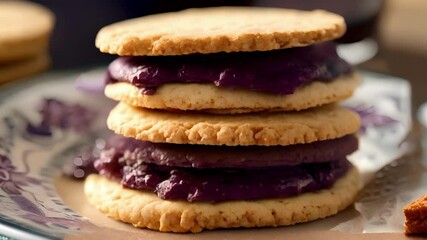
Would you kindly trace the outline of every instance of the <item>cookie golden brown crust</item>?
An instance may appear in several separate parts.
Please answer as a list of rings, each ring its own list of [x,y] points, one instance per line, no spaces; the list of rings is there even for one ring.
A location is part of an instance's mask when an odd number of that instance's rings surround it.
[[[301,110],[335,102],[342,100],[351,96],[360,82],[360,77],[356,73],[348,76],[343,76],[332,81],[325,82],[317,81],[298,88],[294,94],[288,95],[282,95],[263,93],[246,90],[238,89],[223,88],[217,87],[212,84],[166,84],[158,88],[154,95],[145,95],[136,87],[129,83],[119,82],[107,85],[105,89],[105,95],[110,98],[118,101],[122,101],[130,105],[135,106],[153,109],[203,110],[220,114],[252,112],[266,111],[270,110],[277,111],[284,111]]]
[[[46,8],[38,4],[26,1],[0,1],[0,14],[1,18],[0,25],[0,63],[8,62],[34,57],[46,52],[48,45],[49,36],[53,28],[54,20],[53,14]]]
[[[91,204],[111,218],[132,224],[136,227],[147,228],[167,232],[199,232],[206,229],[249,227],[276,227],[311,221],[333,215],[352,204],[360,187],[360,182],[357,170],[353,167],[347,174],[336,182],[332,188],[304,194],[295,197],[247,201],[232,201],[217,203],[192,203],[181,201],[162,200],[153,193],[144,191],[125,189],[118,183],[109,180],[99,175],[90,175],[85,181],[84,190],[88,200]]]
[[[101,29],[96,38],[96,46],[103,52],[113,54],[138,56],[147,55],[151,56],[170,55],[179,55],[195,53],[205,53],[251,51],[263,51],[286,48],[304,46],[317,42],[329,40],[337,38],[344,34],[346,28],[344,20],[341,16],[326,11],[318,10],[309,12],[296,10],[268,8],[242,7],[219,7],[215,8],[191,9],[178,12],[158,14],[112,24]]]
[[[336,105],[330,105],[299,112],[279,112],[251,114],[223,115],[181,112],[177,113],[133,107],[120,102],[110,113],[107,122],[108,127],[116,133],[124,136],[152,142],[161,142],[185,144],[226,145],[230,146],[243,145],[261,145],[265,146],[278,145],[286,145],[312,142],[322,140],[333,139],[357,132],[360,125],[360,119],[357,114],[343,107]]]
[[[22,78],[28,77],[35,74],[40,72],[48,68],[50,64],[50,58],[45,54],[39,56],[10,64],[4,65],[0,65],[0,84],[3,83]]]
[[[405,234],[427,234],[427,195],[425,195],[404,207],[404,214],[406,219],[405,224]]]

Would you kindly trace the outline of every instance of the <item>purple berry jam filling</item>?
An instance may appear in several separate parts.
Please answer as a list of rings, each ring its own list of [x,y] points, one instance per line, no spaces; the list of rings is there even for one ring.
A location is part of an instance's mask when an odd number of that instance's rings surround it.
[[[254,168],[259,167],[292,166],[304,163],[313,163],[328,162],[346,158],[346,156],[358,149],[358,141],[356,135],[348,135],[337,139],[314,142],[309,144],[299,144],[287,146],[223,146],[219,146],[180,144],[155,143],[117,136],[109,140],[110,148],[114,148],[114,154],[119,154],[122,161],[126,162],[126,165],[141,164],[139,163],[176,167],[209,168]],[[110,152],[108,156],[104,154],[104,157],[112,157]]]
[[[160,85],[170,83],[209,83],[220,87],[245,89],[284,95],[292,94],[296,88],[314,81],[330,81],[342,75],[348,74],[353,71],[352,67],[337,55],[335,43],[331,42],[326,42],[303,47],[293,48],[280,50],[260,52],[220,53],[210,54],[195,54],[180,56],[119,57],[109,65],[107,76],[107,83],[122,82],[128,82],[140,88],[143,94],[152,95]]]
[[[121,182],[123,186],[128,188],[154,191],[161,199],[216,202],[232,200],[243,200],[286,197],[330,187],[339,178],[346,174],[350,164],[345,157],[357,148],[357,139],[351,135],[339,139],[320,142],[282,147],[233,147],[227,150],[227,147],[183,145],[148,143],[118,136],[109,141],[111,147],[101,151],[100,157],[95,162],[95,168],[103,175],[110,179]],[[182,157],[186,160],[177,160],[177,164],[171,164],[171,161]],[[190,167],[194,164],[205,167],[201,168]],[[214,163],[221,163],[221,165],[212,168]],[[285,155],[285,150],[290,152],[290,156]],[[279,164],[281,157],[285,163]],[[226,153],[230,153],[233,155],[227,157]],[[279,155],[273,152],[279,150]],[[236,149],[232,154],[232,149]],[[225,149],[223,153],[221,148]]]
[[[346,159],[325,163],[302,164],[295,166],[239,169],[227,168],[218,168],[202,169],[171,167],[148,164],[123,165],[116,154],[110,161],[95,160],[95,167],[104,175],[111,179],[121,181],[122,185],[127,188],[154,191],[161,199],[176,200],[186,200],[190,202],[200,201],[215,202],[234,200],[246,200],[270,198],[279,198],[297,195],[303,193],[331,187],[337,179],[343,176],[349,168],[350,164]]]

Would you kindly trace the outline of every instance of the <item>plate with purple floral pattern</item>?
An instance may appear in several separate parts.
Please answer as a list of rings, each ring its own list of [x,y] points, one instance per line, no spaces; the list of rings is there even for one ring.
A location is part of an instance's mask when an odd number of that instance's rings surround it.
[[[353,207],[334,217],[296,226],[280,228],[244,229],[207,231],[199,234],[181,234],[161,233],[149,230],[139,229],[109,219],[88,204],[83,196],[82,181],[77,180],[92,170],[81,167],[70,172],[69,164],[83,166],[88,158],[104,146],[109,133],[105,125],[106,116],[115,103],[102,96],[103,69],[81,75],[76,73],[49,73],[33,79],[0,88],[0,239],[86,239],[90,238],[103,239],[196,239],[256,239],[265,237],[295,239],[303,237],[308,238],[322,234],[329,238],[336,238],[350,233],[342,231],[332,231],[343,223],[360,216],[360,212]],[[350,159],[361,171],[364,183],[370,182],[379,170],[408,152],[404,142],[411,129],[410,85],[407,81],[389,76],[363,72],[363,82],[354,96],[343,104],[359,113],[362,118],[363,126],[360,132],[360,150],[351,155]],[[363,229],[352,234],[363,233]],[[64,172],[75,177],[70,178]]]

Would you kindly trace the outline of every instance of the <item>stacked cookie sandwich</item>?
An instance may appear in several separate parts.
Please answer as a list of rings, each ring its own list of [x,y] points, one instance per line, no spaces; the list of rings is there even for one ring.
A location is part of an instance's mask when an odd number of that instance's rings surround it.
[[[90,203],[112,218],[140,227],[173,232],[199,232],[205,229],[248,227],[283,226],[314,220],[335,214],[352,203],[358,190],[359,181],[357,172],[345,157],[357,149],[356,133],[360,125],[359,116],[335,103],[349,97],[360,81],[350,66],[336,54],[335,45],[329,41],[342,35],[345,31],[344,21],[340,16],[324,11],[308,12],[284,9],[223,7],[218,8],[195,9],[149,16],[117,23],[104,28],[97,34],[96,45],[103,52],[121,55],[108,68],[105,92],[107,96],[121,102],[111,111],[107,121],[107,126],[118,135],[95,163],[99,174],[89,176],[85,182],[85,193]]]
[[[5,82],[29,76],[40,72],[48,67],[50,62],[48,55],[48,43],[53,27],[54,21],[54,17],[50,10],[38,4],[25,1],[0,1],[0,84]]]

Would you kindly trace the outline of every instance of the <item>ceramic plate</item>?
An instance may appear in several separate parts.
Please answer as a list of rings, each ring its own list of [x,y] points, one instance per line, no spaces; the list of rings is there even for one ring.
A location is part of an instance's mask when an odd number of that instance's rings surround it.
[[[83,86],[84,91],[77,89],[75,85],[78,73],[51,73],[38,78],[1,88],[0,90],[0,232],[6,237],[21,239],[35,239],[66,238],[70,239],[105,238],[161,239],[258,239],[269,235],[269,239],[312,237],[322,233],[326,238],[365,232],[362,228],[351,233],[340,226],[362,215],[359,209],[352,207],[333,217],[305,224],[290,227],[274,228],[224,230],[206,231],[199,234],[181,234],[159,233],[155,231],[139,229],[109,219],[90,206],[86,201],[82,192],[82,182],[71,180],[61,175],[61,169],[64,164],[74,159],[77,151],[83,147],[92,145],[96,139],[106,134],[105,119],[109,110],[114,106],[114,102],[108,100],[97,90],[102,80],[102,71],[96,71],[80,76],[78,85]],[[403,143],[411,128],[410,99],[410,88],[408,82],[388,76],[363,72],[363,83],[353,98],[343,104],[359,112],[363,120],[363,127],[360,133],[361,138],[360,149],[349,158],[360,169],[365,183],[372,179],[379,170],[408,151]],[[51,104],[68,109],[61,111],[58,122],[46,121],[46,112],[40,111],[43,104]],[[401,232],[401,226],[390,231]],[[358,236],[369,237],[369,233]],[[399,232],[396,236],[403,237]]]

